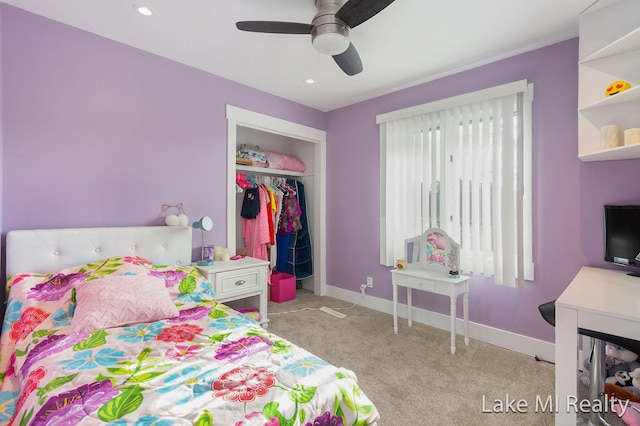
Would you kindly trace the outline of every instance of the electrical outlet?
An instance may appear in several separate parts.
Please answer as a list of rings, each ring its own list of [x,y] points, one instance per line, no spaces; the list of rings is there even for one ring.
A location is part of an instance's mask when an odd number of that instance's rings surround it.
[[[372,288],[373,286],[373,278],[371,277],[367,277],[367,280],[366,285],[368,288]]]

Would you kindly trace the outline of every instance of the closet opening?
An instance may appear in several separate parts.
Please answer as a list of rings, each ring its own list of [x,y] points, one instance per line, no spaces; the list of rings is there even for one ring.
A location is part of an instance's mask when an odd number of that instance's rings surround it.
[[[297,272],[297,287],[312,291],[318,295],[326,295],[325,271],[325,219],[325,181],[326,135],[324,131],[250,111],[227,105],[228,136],[227,211],[227,244],[231,254],[244,253],[248,248],[258,259],[265,255],[264,248],[253,246],[251,241],[247,242],[243,233],[243,221],[242,210],[247,188],[263,187],[261,195],[276,194],[283,197],[286,191],[297,197],[302,191],[304,208],[300,220],[306,222],[303,230],[289,235],[275,235],[275,247],[267,249],[268,261],[273,257],[272,270],[282,272]],[[246,157],[258,160],[250,165],[248,160],[237,165],[236,157],[246,154],[247,147],[258,147]],[[288,170],[266,166],[261,162],[263,153],[272,153],[273,165],[295,170]],[[281,154],[289,159],[298,159],[305,166],[300,168],[297,162],[280,161]],[[240,186],[237,182],[237,176],[242,181]],[[246,151],[239,152],[244,145]]]

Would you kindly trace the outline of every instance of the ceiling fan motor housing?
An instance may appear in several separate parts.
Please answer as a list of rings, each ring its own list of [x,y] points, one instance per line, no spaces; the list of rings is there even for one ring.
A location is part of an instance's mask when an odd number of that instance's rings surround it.
[[[311,33],[312,42],[314,49],[321,53],[331,55],[337,55],[344,52],[349,46],[349,26],[335,16],[336,12],[342,7],[345,2],[344,0],[316,0],[317,13],[312,20],[313,29]]]
[[[240,21],[235,24],[238,29],[244,31],[280,34],[298,34],[311,35],[313,48],[320,53],[330,55],[342,71],[347,75],[352,76],[362,72],[363,68],[361,59],[355,47],[349,40],[349,30],[370,19],[391,4],[395,0],[315,0],[317,12],[310,24],[304,23],[272,21]]]

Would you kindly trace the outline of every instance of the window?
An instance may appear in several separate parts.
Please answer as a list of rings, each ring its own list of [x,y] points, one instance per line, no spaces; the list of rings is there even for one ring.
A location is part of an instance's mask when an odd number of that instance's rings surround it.
[[[525,80],[377,116],[381,128],[381,265],[392,266],[396,258],[404,256],[404,240],[420,234],[430,227],[441,227],[460,244],[460,259],[462,272],[493,276],[496,284],[523,287],[525,279],[533,281],[531,181],[531,108],[533,88]]]

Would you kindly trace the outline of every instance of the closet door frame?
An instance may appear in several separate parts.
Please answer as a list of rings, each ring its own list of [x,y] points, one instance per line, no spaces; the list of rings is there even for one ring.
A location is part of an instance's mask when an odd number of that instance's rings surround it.
[[[230,105],[226,105],[226,109],[228,146],[227,151],[227,210],[226,225],[227,233],[226,244],[232,254],[236,252],[236,188],[235,179],[236,167],[235,158],[237,143],[237,127],[249,128],[313,144],[313,200],[307,200],[308,205],[313,211],[313,221],[310,225],[313,254],[313,290],[316,295],[326,296],[326,157],[326,132],[321,130]],[[282,176],[287,174],[273,173]]]

